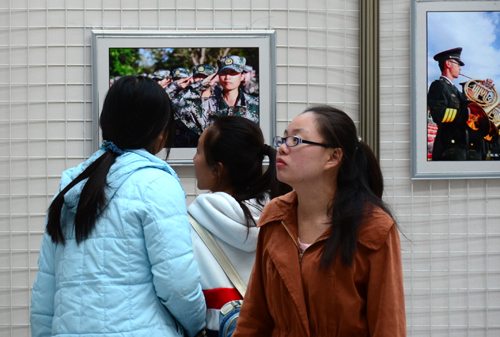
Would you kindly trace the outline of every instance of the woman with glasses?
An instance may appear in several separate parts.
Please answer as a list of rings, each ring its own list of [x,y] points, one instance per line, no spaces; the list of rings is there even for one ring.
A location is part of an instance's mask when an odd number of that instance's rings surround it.
[[[344,112],[329,106],[314,106],[292,120],[282,137],[275,137],[274,145],[279,148],[276,167],[278,179],[294,188],[292,192],[273,200],[267,204],[259,220],[260,231],[257,248],[256,259],[234,337],[249,336],[406,336],[402,267],[398,229],[388,208],[382,200],[383,178],[379,165],[370,148],[358,139],[354,123]]]

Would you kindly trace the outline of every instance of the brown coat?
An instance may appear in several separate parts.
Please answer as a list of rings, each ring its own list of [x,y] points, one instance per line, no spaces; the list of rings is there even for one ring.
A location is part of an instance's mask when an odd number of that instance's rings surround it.
[[[324,337],[341,336],[352,336],[393,337],[406,336],[406,328],[402,270],[399,234],[392,218],[379,208],[375,208],[368,220],[363,223],[358,234],[358,247],[351,267],[341,264],[338,254],[333,266],[326,270],[319,270],[319,264],[325,242],[331,230],[328,230],[300,256],[297,246],[297,197],[294,191],[286,195],[271,201],[265,208],[259,220],[260,231],[255,264],[238,321],[234,337],[251,336],[265,337],[300,336]]]

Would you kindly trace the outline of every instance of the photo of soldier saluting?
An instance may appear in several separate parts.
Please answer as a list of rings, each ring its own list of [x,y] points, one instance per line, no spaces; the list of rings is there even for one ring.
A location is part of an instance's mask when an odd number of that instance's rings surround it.
[[[174,109],[176,126],[173,147],[197,147],[198,139],[204,129],[211,124],[213,116],[231,115],[245,117],[259,124],[259,48],[224,48],[110,48],[109,56],[110,62],[110,86],[117,77],[128,75],[141,75],[155,79],[165,90],[171,98]]]

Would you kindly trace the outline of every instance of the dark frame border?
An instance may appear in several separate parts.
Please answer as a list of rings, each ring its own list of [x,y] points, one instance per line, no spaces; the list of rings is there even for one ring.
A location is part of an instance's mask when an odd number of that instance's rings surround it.
[[[380,82],[379,77],[380,62],[379,45],[379,22],[380,18],[379,11],[380,5],[379,0],[360,0],[360,55],[359,59],[360,67],[360,91],[359,95],[360,105],[360,136],[365,143],[368,144],[373,151],[377,159],[379,159],[380,153],[380,93],[379,86]]]

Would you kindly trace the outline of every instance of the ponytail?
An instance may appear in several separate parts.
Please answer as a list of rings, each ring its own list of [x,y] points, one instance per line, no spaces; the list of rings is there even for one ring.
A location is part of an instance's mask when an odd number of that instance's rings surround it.
[[[255,225],[254,219],[245,202],[251,199],[256,199],[258,208],[262,208],[269,197],[273,198],[282,194],[286,189],[277,181],[276,168],[276,150],[264,143],[264,138],[261,130],[257,124],[245,118],[237,116],[226,116],[216,118],[213,125],[205,130],[204,151],[206,160],[209,165],[215,167],[217,163],[222,163],[224,168],[223,176],[220,184],[229,187],[233,193],[233,197],[241,207],[244,213],[247,226]],[[263,173],[263,162],[266,155],[269,159],[269,166]]]
[[[247,226],[256,225],[255,221],[250,211],[243,201],[255,198],[259,204],[258,206],[262,208],[267,200],[268,197],[272,199],[291,191],[291,187],[288,185],[281,182],[277,179],[276,158],[277,151],[268,145],[263,145],[263,154],[269,158],[269,165],[265,172],[255,180],[248,183],[248,188],[240,193],[235,193],[233,196],[243,210],[247,221]]]
[[[57,244],[59,243],[64,245],[66,242],[60,222],[62,208],[64,204],[64,197],[66,193],[83,180],[88,179],[83,188],[80,197],[75,217],[75,237],[78,244],[87,239],[95,226],[95,222],[105,203],[105,196],[106,178],[110,168],[118,155],[110,150],[107,151],[90,165],[57,195],[50,205],[48,213],[48,220],[46,228],[47,233],[51,236],[53,242]]]
[[[103,145],[105,152],[91,164],[62,190],[54,199],[48,209],[48,218],[46,230],[54,243],[66,244],[66,240],[61,222],[61,213],[66,193],[79,183],[87,179],[80,194],[74,222],[74,231],[77,244],[87,239],[95,227],[96,220],[106,204],[105,190],[107,186],[107,176],[110,169],[119,155],[124,154],[123,149],[135,149],[146,148],[155,142],[161,132],[165,132],[167,136],[167,146],[171,145],[174,129],[172,104],[168,96],[162,87],[152,79],[140,76],[124,76],[114,83],[109,90],[104,101],[99,122],[104,140]]]
[[[360,168],[360,179],[365,180],[368,189],[373,195],[379,199],[383,199],[382,198],[384,187],[384,182],[382,173],[377,159],[371,149],[367,144],[363,142],[359,142],[358,148],[356,154],[358,155],[354,161],[358,163],[363,161],[365,168]]]
[[[270,161],[269,166],[265,172],[254,179],[247,182],[245,188],[235,186],[233,187],[234,191],[233,196],[243,210],[246,220],[247,227],[256,224],[251,212],[245,202],[247,200],[256,199],[258,208],[262,208],[264,205],[268,196],[272,194],[273,190],[275,190],[277,185],[276,170],[276,151],[267,145],[262,145],[262,158],[260,161],[262,164],[263,157],[267,155]],[[260,165],[261,169],[262,171],[262,165]]]

